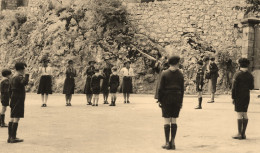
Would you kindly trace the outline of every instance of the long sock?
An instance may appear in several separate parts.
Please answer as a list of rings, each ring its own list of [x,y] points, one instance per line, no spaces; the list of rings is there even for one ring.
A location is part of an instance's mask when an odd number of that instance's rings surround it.
[[[174,142],[177,131],[177,124],[171,124],[171,141]]]
[[[248,119],[243,119],[243,123],[242,126],[243,124],[242,128],[243,126],[241,134],[243,136],[245,136],[245,134],[248,122]]]
[[[175,150],[176,149],[175,144],[175,139],[177,131],[177,124],[171,124],[171,149]]]
[[[9,122],[8,127],[8,139],[10,139],[12,135],[12,130],[13,122]]]
[[[5,123],[4,118],[5,120],[5,114],[1,114],[1,120],[0,118],[1,122],[1,125]]]
[[[15,139],[17,134],[18,124],[19,123],[13,123],[12,126],[12,138]]]
[[[166,143],[169,143],[170,127],[170,125],[169,124],[165,124],[164,127],[165,137]]]
[[[199,106],[202,107],[202,97],[200,97],[199,100]]]
[[[242,126],[243,122],[243,119],[239,119],[237,120],[238,126],[238,134],[242,134],[242,128],[243,124]]]
[[[5,114],[1,114],[1,125],[2,127],[6,127],[5,122]]]
[[[69,97],[66,93],[65,99],[66,97],[66,104],[68,104],[69,98]]]

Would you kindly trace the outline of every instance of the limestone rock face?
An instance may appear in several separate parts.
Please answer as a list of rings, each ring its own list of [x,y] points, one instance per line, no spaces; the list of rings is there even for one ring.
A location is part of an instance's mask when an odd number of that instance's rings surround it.
[[[8,67],[13,68],[15,61],[25,61],[29,66],[29,70],[31,74],[31,81],[28,90],[34,92],[37,90],[39,79],[38,69],[41,64],[39,62],[42,57],[48,53],[54,72],[54,83],[53,90],[56,92],[62,92],[63,83],[65,78],[64,72],[69,59],[74,60],[78,75],[76,79],[76,92],[80,93],[84,90],[85,77],[84,73],[88,64],[89,60],[101,61],[102,56],[110,58],[113,54],[118,53],[119,60],[110,59],[109,62],[121,68],[124,60],[129,54],[128,48],[120,48],[120,53],[116,52],[117,46],[110,45],[109,51],[104,51],[104,47],[97,45],[92,45],[96,40],[97,34],[104,29],[91,29],[91,23],[94,19],[91,9],[87,8],[87,1],[75,0],[62,0],[58,1],[54,0],[30,0],[28,8],[11,11],[3,11],[0,15],[0,56],[1,68]],[[231,8],[236,5],[241,5],[241,0],[209,0],[205,1],[183,0],[182,1],[172,0],[168,1],[158,1],[147,3],[126,3],[127,10],[129,14],[128,18],[136,28],[133,40],[137,46],[130,46],[136,50],[140,50],[154,57],[159,52],[166,57],[175,54],[182,56],[181,65],[184,73],[186,90],[187,93],[194,93],[195,89],[194,80],[195,80],[196,62],[202,56],[215,56],[220,69],[219,86],[220,91],[225,90],[225,81],[226,65],[224,64],[228,56],[235,62],[237,58],[241,56],[242,37],[240,21],[244,14]],[[134,88],[135,93],[153,93],[158,75],[153,70],[154,61],[150,60],[138,51],[129,51],[135,56],[140,57],[131,65],[135,72],[136,76]],[[118,35],[117,40],[124,39]],[[235,23],[240,26],[234,28]]]

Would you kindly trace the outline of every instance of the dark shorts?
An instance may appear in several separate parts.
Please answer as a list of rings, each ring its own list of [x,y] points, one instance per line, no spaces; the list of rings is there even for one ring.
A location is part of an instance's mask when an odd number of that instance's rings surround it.
[[[162,94],[162,98],[160,100],[162,104],[162,116],[166,118],[170,118],[171,117],[176,118],[180,115],[179,114],[181,107],[183,99],[183,95],[182,95],[181,91],[164,91]]]
[[[9,106],[9,100],[10,102],[9,95],[3,94],[1,94],[1,100],[2,106],[6,106],[4,107]]]
[[[103,80],[102,88],[101,89],[102,93],[106,93],[105,94],[109,93],[109,88],[108,90],[109,86],[109,77],[107,80],[107,78]]]
[[[19,94],[13,94],[11,98],[10,106],[11,108],[11,112],[10,114],[11,118],[23,118],[24,116],[24,107],[25,95]]]
[[[238,112],[247,112],[248,110],[248,109],[250,98],[251,97],[247,96],[245,97],[236,99],[235,102],[234,107],[235,105],[235,111]]]
[[[180,111],[180,107],[176,105],[165,105],[167,106],[163,106],[162,109],[162,117],[167,118],[178,118],[179,116]]]
[[[110,93],[116,93],[118,89],[118,87],[119,86],[115,85],[112,84],[110,88]]]
[[[100,88],[96,87],[98,88],[92,88],[92,93],[95,94],[100,94]]]

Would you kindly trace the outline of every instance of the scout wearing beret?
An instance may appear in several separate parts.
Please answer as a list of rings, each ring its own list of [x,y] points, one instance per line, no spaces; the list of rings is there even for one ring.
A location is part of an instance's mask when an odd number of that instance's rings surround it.
[[[112,74],[110,76],[109,81],[109,85],[111,96],[111,104],[108,106],[116,106],[116,103],[115,105],[117,97],[116,94],[118,88],[120,84],[120,79],[118,74],[117,73],[117,69],[118,68],[114,67],[112,69]]]
[[[100,71],[99,69],[95,69],[95,74],[92,76],[91,81],[91,88],[93,95],[93,102],[92,106],[98,106],[99,96],[101,90],[102,80],[103,82],[102,78],[103,79],[102,75],[100,75]]]
[[[40,81],[38,89],[37,94],[41,94],[42,102],[42,107],[47,107],[47,102],[49,93],[50,94],[52,94],[52,68],[47,64],[50,62],[47,58],[43,58],[45,59],[42,59],[41,64],[42,62],[42,66],[39,69],[39,73],[41,77],[40,76]]]
[[[9,106],[9,104],[11,93],[9,87],[10,89],[10,84],[11,74],[12,74],[11,70],[7,69],[3,69],[5,70],[2,70],[2,76],[4,77],[1,82],[1,100],[2,106],[0,122],[0,126],[3,127],[8,127],[5,123],[5,114],[7,106]]]
[[[84,88],[84,92],[86,95],[87,101],[87,105],[92,105],[92,102],[91,102],[93,94],[91,88],[91,79],[94,74],[95,74],[94,70],[95,70],[94,64],[97,62],[94,61],[89,61],[89,66],[86,71],[85,74],[87,75],[86,80],[85,86]]]
[[[109,88],[108,90],[109,86],[109,80],[111,73],[112,73],[110,63],[109,65],[108,61],[104,61],[106,62],[106,65],[103,70],[103,80],[101,90],[103,94],[104,104],[109,104],[107,98],[108,100],[109,92]]]
[[[194,109],[202,109],[202,91],[204,90],[202,90],[204,83],[204,76],[203,61],[201,60],[200,59],[197,63],[197,67],[196,82],[196,90],[198,93],[198,106]]]
[[[218,67],[215,62],[215,58],[213,56],[211,59],[210,57],[210,62],[208,67],[209,77],[209,90],[211,94],[211,100],[207,102],[209,103],[213,103],[215,102],[214,99],[216,91],[217,79],[219,77],[218,72],[219,71]]]
[[[167,149],[175,149],[175,138],[177,130],[177,127],[176,118],[178,118],[180,110],[182,107],[184,92],[184,78],[182,73],[179,69],[179,65],[180,57],[178,56],[172,56],[168,59],[168,63],[170,66],[167,70],[163,71],[161,76],[158,94],[159,107],[160,106],[162,110],[162,117],[163,117],[165,121],[164,128],[165,134],[166,144],[162,146],[162,148]],[[171,130],[171,141],[169,141],[170,133]]]
[[[132,80],[134,76],[134,74],[133,70],[130,66],[131,62],[128,60],[127,59],[124,63],[124,67],[121,69],[120,73],[122,77],[122,84],[121,86],[124,98],[124,103],[130,103],[129,99],[130,95],[133,91],[133,87]]]
[[[25,88],[26,85],[28,85],[29,79],[29,74],[26,74],[25,68],[28,66],[25,63],[19,62],[15,64],[15,68],[16,72],[12,78],[11,79],[10,88],[12,92],[10,104],[11,110],[11,118],[8,127],[8,138],[7,142],[9,143],[13,143],[22,142],[23,140],[16,137],[18,125],[20,118],[24,118],[24,113],[25,97],[26,93]]]
[[[254,79],[252,75],[248,70],[248,67],[250,63],[248,59],[244,58],[240,58],[242,59],[239,59],[240,70],[238,70],[235,74],[233,78],[232,89],[232,95],[233,103],[235,107],[235,111],[236,111],[238,116],[237,120],[238,130],[238,134],[232,137],[235,139],[246,139],[246,135],[245,134],[248,122],[248,119],[247,112],[250,100],[250,90],[254,89]]]
[[[74,67],[73,68],[73,63],[75,63],[71,60],[69,60],[68,63],[68,65],[66,69],[66,77],[64,83],[63,94],[65,94],[66,104],[66,106],[71,106],[72,93],[73,94],[74,94],[75,84],[75,79],[74,79],[76,76],[76,71]]]

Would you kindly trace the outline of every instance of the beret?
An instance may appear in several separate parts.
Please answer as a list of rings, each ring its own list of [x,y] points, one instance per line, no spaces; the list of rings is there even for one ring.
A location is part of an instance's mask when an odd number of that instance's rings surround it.
[[[180,56],[179,56],[173,55],[175,56],[171,56],[168,60],[168,64],[170,65],[174,65],[178,64],[180,60]]]
[[[245,68],[247,68],[249,66],[250,62],[247,58],[240,58],[238,62],[239,62],[240,67]]]
[[[17,62],[15,65],[15,69],[18,70],[24,70],[25,68],[26,66],[27,68],[27,64],[22,62]]]
[[[12,74],[11,70],[9,69],[3,69],[2,72],[2,76],[5,77]]]

